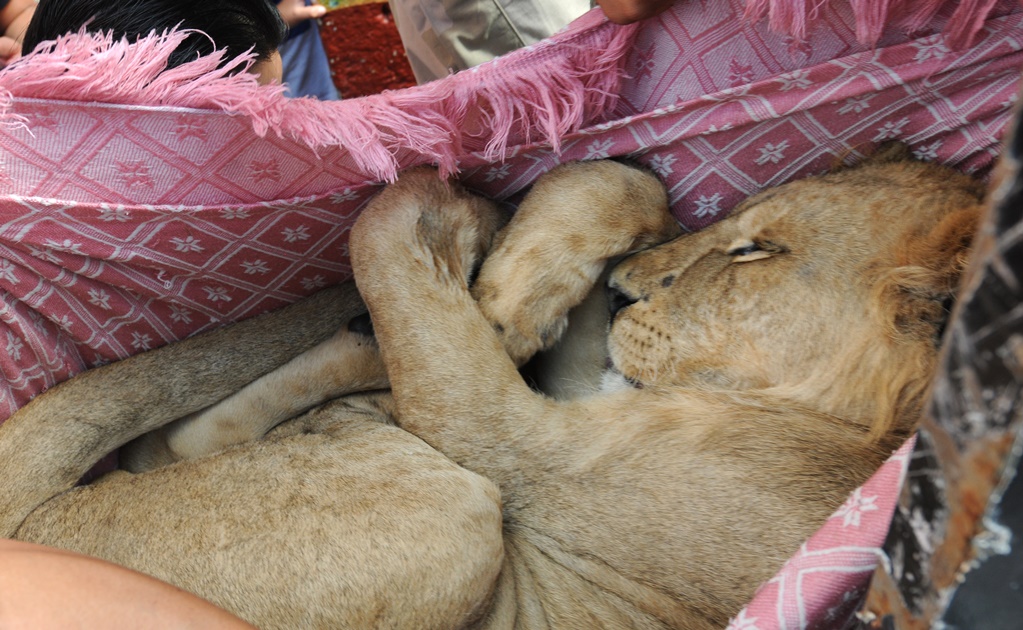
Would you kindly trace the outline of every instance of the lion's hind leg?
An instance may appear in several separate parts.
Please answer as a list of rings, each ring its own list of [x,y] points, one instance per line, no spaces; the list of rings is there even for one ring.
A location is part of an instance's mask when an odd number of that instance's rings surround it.
[[[340,326],[363,309],[355,288],[351,284],[320,292],[303,302],[78,375],[42,394],[12,416],[0,428],[0,475],[5,480],[0,489],[0,536],[10,536],[29,513],[48,499],[73,487],[83,474],[105,455],[138,436],[212,404],[286,362],[331,335]]]
[[[232,445],[259,439],[275,426],[325,401],[354,392],[382,389],[388,386],[387,377],[376,343],[372,337],[353,330],[350,322],[328,339],[260,378],[213,406],[164,426],[126,445],[121,454],[121,467],[134,472],[141,472],[182,460],[206,456]]]
[[[394,400],[389,389],[353,394],[334,399],[295,418],[282,423],[267,432],[265,439],[270,440],[303,434],[324,433],[332,435],[342,430],[345,425],[358,422],[370,422],[391,425],[396,425]]]

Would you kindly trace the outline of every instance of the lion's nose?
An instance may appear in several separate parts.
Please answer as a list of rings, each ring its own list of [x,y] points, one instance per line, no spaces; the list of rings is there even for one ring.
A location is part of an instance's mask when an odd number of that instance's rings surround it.
[[[638,301],[613,285],[609,283],[606,288],[611,321],[613,321],[617,314],[623,309]]]

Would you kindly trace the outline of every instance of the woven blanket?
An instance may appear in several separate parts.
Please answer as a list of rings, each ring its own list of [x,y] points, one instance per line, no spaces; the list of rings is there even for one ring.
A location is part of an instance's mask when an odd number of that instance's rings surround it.
[[[673,214],[690,231],[706,226],[751,192],[825,169],[838,159],[856,159],[877,142],[896,137],[910,143],[917,155],[983,174],[991,165],[1017,92],[1023,57],[1023,16],[1015,2],[988,2],[968,48],[956,49],[944,33],[952,11],[938,11],[912,31],[886,30],[871,47],[857,37],[857,14],[844,1],[818,7],[804,40],[776,32],[764,21],[743,20],[744,3],[692,0],[637,28],[613,26],[594,10],[551,39],[433,84],[337,103],[283,99],[278,88],[260,88],[247,75],[226,76],[211,58],[160,73],[177,34],[154,37],[132,44],[83,35],[65,38],[54,49],[27,56],[0,73],[0,343],[0,418],[6,417],[34,395],[80,371],[288,303],[350,276],[346,245],[348,231],[361,206],[402,168],[432,162],[479,192],[513,204],[536,177],[562,161],[627,156],[655,170],[668,185]],[[877,560],[909,451],[908,444],[845,504],[731,623],[736,628],[838,627],[856,606]]]

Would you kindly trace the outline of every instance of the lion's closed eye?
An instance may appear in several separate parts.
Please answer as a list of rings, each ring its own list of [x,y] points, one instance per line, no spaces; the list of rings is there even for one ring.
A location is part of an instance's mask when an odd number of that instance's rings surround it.
[[[733,257],[732,262],[737,263],[751,262],[757,260],[765,259],[780,253],[787,251],[785,248],[769,241],[742,238],[734,241],[730,244],[726,250],[726,254]]]

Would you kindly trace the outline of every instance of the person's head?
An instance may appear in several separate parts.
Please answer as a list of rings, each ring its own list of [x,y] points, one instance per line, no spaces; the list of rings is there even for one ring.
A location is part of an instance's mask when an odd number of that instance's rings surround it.
[[[253,68],[263,79],[279,77],[280,61],[277,49],[286,35],[287,29],[272,0],[41,0],[24,36],[23,49],[27,54],[41,42],[79,31],[84,26],[88,32],[112,32],[115,39],[126,38],[133,41],[154,32],[159,33],[175,28],[196,30],[206,34],[191,33],[169,58],[168,69],[220,49],[226,49],[225,61],[251,50],[256,55],[257,64]],[[276,70],[276,77],[270,76]]]

